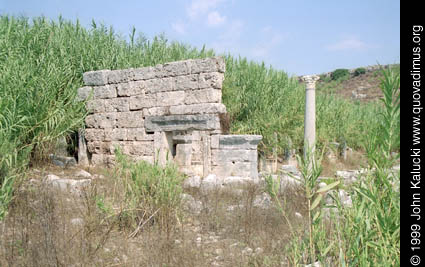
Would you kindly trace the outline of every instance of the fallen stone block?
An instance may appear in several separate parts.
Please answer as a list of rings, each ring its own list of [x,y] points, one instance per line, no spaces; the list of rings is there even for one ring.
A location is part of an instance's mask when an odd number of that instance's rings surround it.
[[[59,156],[59,155],[50,154],[49,157],[55,165],[62,167],[66,167],[75,166],[77,163],[74,157]]]
[[[202,194],[207,194],[223,188],[222,181],[223,183],[223,178],[221,178],[214,174],[211,174],[204,178],[203,178],[201,183],[200,190]]]
[[[184,180],[183,184],[183,188],[188,189],[199,189],[201,185],[202,179],[201,180],[200,176],[192,176]]]
[[[67,191],[71,193],[81,193],[82,190],[91,184],[91,180],[89,179],[73,180],[75,179],[64,179],[52,174],[50,174],[45,177],[45,183],[50,185],[55,188],[63,191]]]
[[[92,175],[88,172],[84,170],[80,170],[76,172],[75,175],[77,177],[84,178],[88,178],[86,179],[92,178]]]

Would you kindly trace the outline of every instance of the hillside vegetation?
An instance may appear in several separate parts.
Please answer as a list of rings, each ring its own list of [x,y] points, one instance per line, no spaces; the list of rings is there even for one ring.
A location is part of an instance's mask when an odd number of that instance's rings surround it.
[[[188,45],[169,41],[163,36],[157,36],[147,40],[142,34],[136,35],[135,28],[131,33],[128,42],[114,32],[113,28],[97,24],[93,21],[91,28],[87,29],[76,23],[59,19],[51,22],[45,18],[36,18],[32,20],[1,15],[0,20],[0,208],[0,218],[4,216],[4,212],[12,194],[13,182],[18,181],[31,159],[45,154],[59,136],[67,136],[83,126],[86,113],[83,104],[75,100],[77,88],[83,86],[82,75],[85,71],[104,69],[118,69],[153,65],[161,63],[192,58],[200,58],[214,56],[214,51],[203,48],[199,50]],[[260,134],[265,137],[260,149],[267,153],[277,144],[278,153],[283,154],[286,148],[301,148],[303,138],[304,98],[304,86],[284,72],[243,58],[226,55],[226,70],[223,88],[223,100],[231,117],[231,132],[238,133]],[[380,106],[373,103],[354,102],[319,93],[317,97],[317,126],[319,146],[332,141],[345,142],[351,147],[358,149],[367,138],[367,132],[378,130],[376,113]],[[272,136],[277,132],[277,140]]]

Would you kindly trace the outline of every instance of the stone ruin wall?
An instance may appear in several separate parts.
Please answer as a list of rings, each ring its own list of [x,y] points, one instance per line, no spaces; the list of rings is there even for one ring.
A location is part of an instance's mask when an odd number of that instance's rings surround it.
[[[157,66],[120,70],[104,70],[85,72],[83,76],[85,87],[78,89],[78,95],[81,100],[87,100],[86,104],[89,114],[86,118],[86,128],[84,133],[91,164],[115,164],[114,148],[119,145],[124,153],[137,160],[145,160],[152,163],[157,162],[163,166],[169,159],[174,161],[185,174],[204,176],[213,173],[223,177],[230,176],[240,176],[257,178],[257,146],[262,136],[246,135],[224,135],[220,123],[221,114],[226,114],[226,108],[221,102],[225,63],[222,58],[207,58],[172,62]]]

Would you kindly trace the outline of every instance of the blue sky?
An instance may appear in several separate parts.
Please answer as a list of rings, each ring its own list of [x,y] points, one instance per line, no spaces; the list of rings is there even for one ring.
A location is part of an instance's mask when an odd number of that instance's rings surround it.
[[[264,1],[242,0],[179,0],[173,1],[159,0],[155,1],[67,0],[0,0],[0,14],[19,15],[30,17],[43,15],[56,20],[60,14],[65,18],[74,21],[78,18],[83,25],[89,27],[92,19],[110,26],[126,37],[133,26],[148,37],[163,33],[171,40],[177,40],[198,47],[205,44],[207,48],[213,48],[219,53],[228,52],[234,55],[240,55],[259,62],[263,61],[269,65],[295,75],[324,73],[339,68],[354,68],[366,65],[400,63],[400,2],[393,0],[359,0],[355,1],[333,0]]]

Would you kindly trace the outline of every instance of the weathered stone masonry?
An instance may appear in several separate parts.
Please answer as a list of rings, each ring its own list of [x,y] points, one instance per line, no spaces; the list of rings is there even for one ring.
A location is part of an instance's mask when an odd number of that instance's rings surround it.
[[[212,173],[222,176],[248,176],[257,179],[257,146],[262,136],[240,135],[222,135],[220,115],[226,113],[226,107],[221,103],[222,83],[224,78],[225,64],[223,58],[209,58],[174,62],[149,67],[121,70],[106,70],[84,72],[83,79],[86,86],[77,90],[80,100],[88,99],[86,106],[90,113],[86,118],[85,138],[87,142],[87,149],[91,156],[91,164],[114,164],[114,146],[120,146],[124,153],[137,160],[143,160],[165,164],[167,160],[174,160],[182,171],[190,175],[205,176]]]

